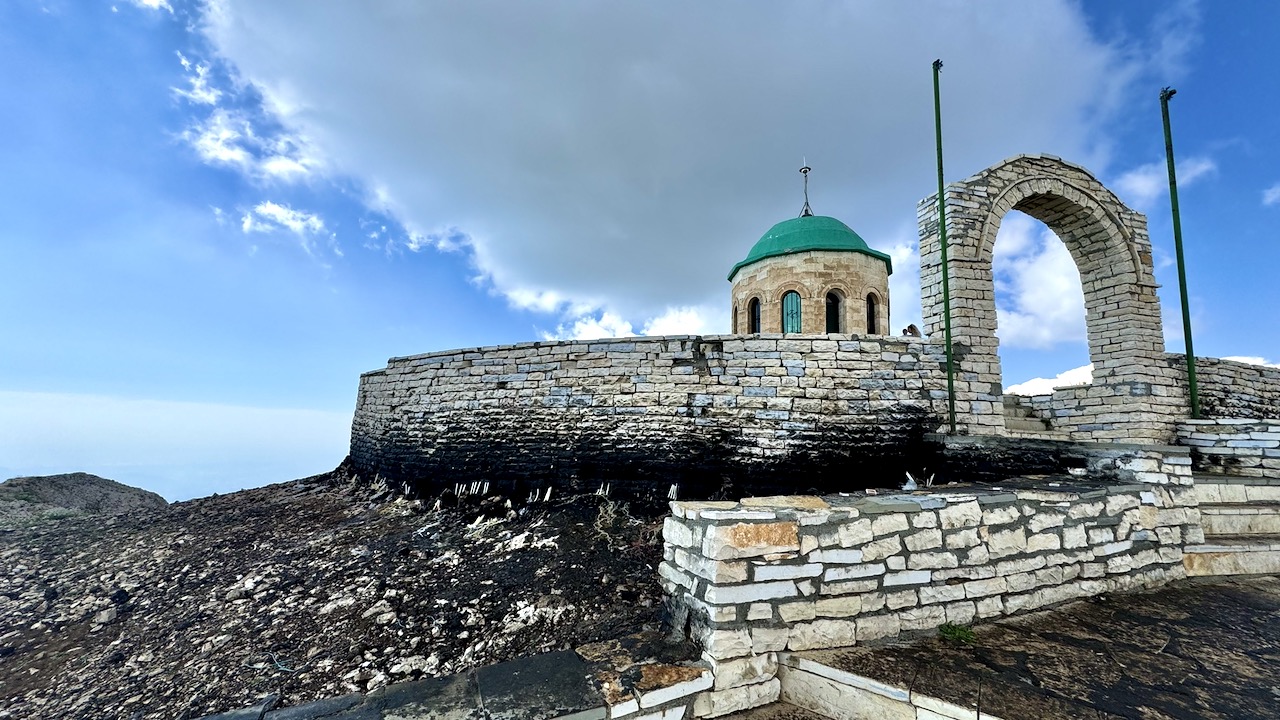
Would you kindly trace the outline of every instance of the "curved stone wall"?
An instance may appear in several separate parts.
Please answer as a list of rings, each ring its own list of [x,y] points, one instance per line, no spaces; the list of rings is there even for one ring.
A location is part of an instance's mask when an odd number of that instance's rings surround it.
[[[932,457],[923,436],[939,427],[946,408],[945,360],[941,347],[918,338],[770,335],[751,336],[671,336],[580,342],[543,342],[392,358],[385,369],[363,374],[353,425],[351,454],[356,470],[368,479],[376,475],[423,495],[477,481],[490,483],[490,490],[520,497],[549,485],[591,491],[608,482],[618,494],[664,502],[673,483],[679,497],[741,496],[754,493],[847,491],[878,485],[929,465]]]

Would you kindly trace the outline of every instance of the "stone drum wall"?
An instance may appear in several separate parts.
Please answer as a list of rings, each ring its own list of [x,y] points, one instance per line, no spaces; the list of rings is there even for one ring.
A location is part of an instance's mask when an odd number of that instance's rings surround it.
[[[733,494],[853,490],[865,487],[865,477],[896,477],[931,461],[923,436],[938,427],[945,402],[944,359],[940,347],[917,338],[761,335],[757,336],[676,336],[581,342],[534,343],[393,358],[385,369],[363,374],[352,431],[351,460],[362,477],[380,476],[414,491],[438,491],[460,483],[489,482],[492,491],[520,495],[550,485],[594,491],[607,482],[614,491],[665,501],[673,483],[678,497],[706,497],[715,492]]]

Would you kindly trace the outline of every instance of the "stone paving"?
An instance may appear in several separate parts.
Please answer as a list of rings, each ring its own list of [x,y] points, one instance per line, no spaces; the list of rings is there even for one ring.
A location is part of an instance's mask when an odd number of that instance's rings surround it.
[[[935,637],[919,642],[901,642],[888,646],[805,652],[796,656],[898,688],[939,699],[1005,720],[1089,718],[1116,720],[1123,718],[1198,720],[1273,720],[1280,712],[1280,580],[1272,575],[1223,579],[1183,581],[1153,592],[1109,596],[975,627],[976,637],[970,645]]]

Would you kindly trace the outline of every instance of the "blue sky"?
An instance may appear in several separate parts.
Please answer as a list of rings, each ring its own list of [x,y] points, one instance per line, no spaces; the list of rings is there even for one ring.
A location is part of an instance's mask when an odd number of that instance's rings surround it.
[[[814,211],[839,217],[894,260],[893,326],[919,322],[914,205],[934,184],[930,61],[941,56],[948,178],[957,180],[1018,152],[1050,152],[1085,165],[1149,218],[1171,351],[1182,348],[1157,92],[1170,84],[1193,314],[1198,354],[1280,360],[1274,325],[1280,248],[1271,230],[1280,219],[1280,81],[1274,72],[1280,6],[1267,2],[717,3],[318,3],[301,0],[16,0],[0,5],[0,144],[6,167],[0,182],[0,477],[86,470],[181,499],[323,472],[343,458],[359,373],[382,366],[390,355],[578,335],[728,331],[728,270],[770,225],[799,212],[799,160],[808,158]],[[1060,373],[1087,363],[1078,280],[1059,242],[1028,217],[1009,216],[996,248],[1005,385]]]

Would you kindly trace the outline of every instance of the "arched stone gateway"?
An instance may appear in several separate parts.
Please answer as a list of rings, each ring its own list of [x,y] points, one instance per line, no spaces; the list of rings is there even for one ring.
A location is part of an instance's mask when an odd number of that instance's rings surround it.
[[[1003,395],[991,255],[999,225],[1008,211],[1017,209],[1045,223],[1064,242],[1080,273],[1085,300],[1088,345],[1095,376],[1091,385],[1057,390],[1053,396],[1051,420],[1056,429],[1068,431],[1074,439],[1124,441],[1170,442],[1175,419],[1185,416],[1185,393],[1165,359],[1162,325],[1145,216],[1127,207],[1086,169],[1052,156],[1019,155],[945,188],[953,347],[956,360],[957,419],[963,433],[1004,434]],[[944,332],[937,194],[922,200],[917,207],[921,253],[921,293],[926,334],[940,341]]]

